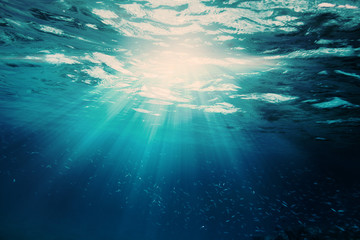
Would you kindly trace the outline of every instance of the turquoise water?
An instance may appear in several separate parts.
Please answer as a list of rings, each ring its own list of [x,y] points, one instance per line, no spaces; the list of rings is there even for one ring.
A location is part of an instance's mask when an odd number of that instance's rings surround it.
[[[267,0],[255,1],[165,0],[121,1],[41,0],[37,1],[1,0],[0,5],[0,131],[1,135],[0,184],[0,239],[223,239],[276,239],[296,239],[285,232],[303,229],[313,234],[332,233],[335,240],[359,234],[360,166],[359,140],[360,128],[360,57],[359,5],[358,1],[283,1]]]

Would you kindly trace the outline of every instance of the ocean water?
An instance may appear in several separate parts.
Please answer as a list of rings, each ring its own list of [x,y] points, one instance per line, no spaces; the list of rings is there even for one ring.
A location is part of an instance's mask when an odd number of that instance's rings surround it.
[[[360,3],[354,0],[283,0],[117,0],[86,1],[82,0],[0,0],[0,239],[89,240],[187,239],[192,240],[269,239],[310,239],[309,234],[320,239],[360,239],[360,217]],[[293,234],[301,229],[298,237]]]

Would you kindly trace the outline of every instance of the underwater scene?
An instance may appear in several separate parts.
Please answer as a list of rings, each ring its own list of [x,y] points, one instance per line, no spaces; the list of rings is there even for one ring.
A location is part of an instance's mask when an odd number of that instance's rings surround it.
[[[354,0],[66,0],[0,0],[0,240],[263,240],[360,239],[360,2]]]

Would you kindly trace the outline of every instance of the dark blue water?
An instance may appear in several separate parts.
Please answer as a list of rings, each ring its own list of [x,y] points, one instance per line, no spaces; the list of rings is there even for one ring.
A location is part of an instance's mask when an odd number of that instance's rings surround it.
[[[268,0],[254,1],[166,0],[122,1],[41,0],[35,1],[1,0],[0,9],[0,239],[52,239],[56,240],[99,239],[119,240],[152,239],[297,239],[360,239],[360,60],[360,4],[356,1],[280,1]]]

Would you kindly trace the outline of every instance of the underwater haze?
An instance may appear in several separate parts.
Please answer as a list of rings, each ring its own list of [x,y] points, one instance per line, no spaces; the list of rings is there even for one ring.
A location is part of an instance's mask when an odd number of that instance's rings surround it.
[[[218,0],[0,0],[0,240],[190,240],[275,239],[282,240],[305,239],[360,239],[360,2],[352,0]]]

